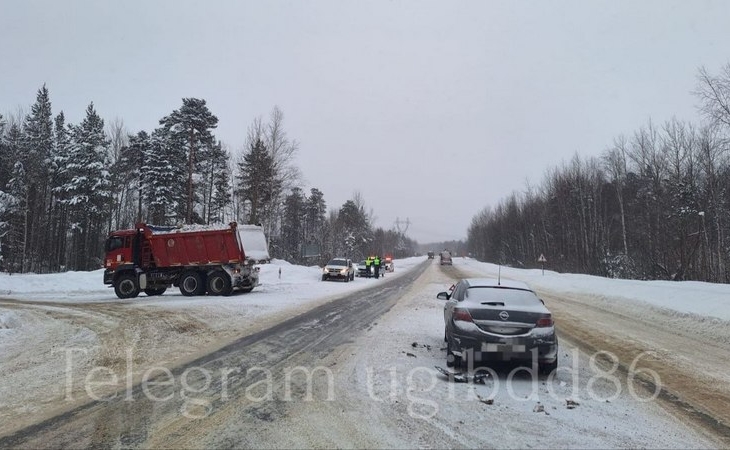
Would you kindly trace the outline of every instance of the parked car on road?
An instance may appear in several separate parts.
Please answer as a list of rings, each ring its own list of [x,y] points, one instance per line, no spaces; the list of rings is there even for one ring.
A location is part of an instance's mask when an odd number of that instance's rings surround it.
[[[322,280],[323,281],[334,279],[340,279],[346,282],[354,280],[355,274],[355,269],[351,260],[346,258],[332,258],[323,269]]]
[[[366,277],[370,276],[374,273],[372,269],[370,269],[366,266],[366,262],[367,261],[363,260],[357,263],[357,267],[356,274],[359,277]],[[370,274],[368,274],[368,271],[370,271]]]
[[[434,259],[435,255],[436,254],[432,251],[430,251],[427,253],[428,259]]]
[[[447,367],[465,365],[470,357],[475,361],[504,360],[522,360],[532,362],[534,357],[541,373],[551,373],[558,365],[558,341],[552,316],[542,300],[525,284],[521,282],[492,279],[461,279],[450,292],[440,292],[436,297],[447,301],[444,308],[445,338],[447,345]]]
[[[384,268],[386,272],[394,272],[394,264],[391,256],[386,256],[384,260]]]

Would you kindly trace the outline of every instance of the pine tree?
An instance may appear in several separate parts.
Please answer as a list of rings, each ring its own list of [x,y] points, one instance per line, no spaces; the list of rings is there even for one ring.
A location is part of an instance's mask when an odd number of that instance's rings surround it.
[[[196,154],[202,147],[213,144],[214,140],[211,130],[217,127],[218,119],[207,107],[205,100],[193,98],[183,98],[183,106],[160,121],[167,131],[169,136],[174,142],[184,144],[187,160],[187,188],[184,195],[184,218],[187,223],[192,223],[193,219],[195,203],[195,190],[194,181],[198,160]]]
[[[1,113],[0,116],[0,190],[4,188],[9,180],[12,167],[12,156],[10,153],[10,147],[6,144],[5,137],[5,129],[7,124]]]
[[[248,222],[254,224],[260,224],[267,216],[269,212],[267,208],[272,202],[275,192],[272,185],[274,178],[274,161],[263,142],[258,138],[243,156],[243,160],[238,165],[238,173],[237,178],[239,182],[239,197],[250,202],[250,208]]]
[[[6,186],[11,177],[9,148],[6,146],[4,137],[6,124],[4,117],[0,113],[0,270],[4,270],[5,264],[3,255],[6,247],[3,243],[3,239],[9,231],[10,225],[7,219],[8,210],[10,209],[13,198],[5,192]]]
[[[67,235],[70,228],[69,224],[67,195],[65,188],[70,181],[70,174],[66,169],[72,157],[71,152],[71,139],[69,129],[65,124],[65,114],[61,111],[54,120],[54,148],[50,166],[51,205],[51,224],[50,229],[51,233],[50,254],[51,270],[58,270],[67,265],[66,254]]]
[[[142,167],[144,166],[145,154],[149,153],[150,141],[150,135],[144,131],[140,131],[135,136],[130,136],[128,145],[122,148],[119,162],[120,182],[129,190],[130,196],[130,205],[133,199],[135,203],[134,207],[135,213],[133,217],[129,222],[136,223],[142,221],[143,190]]]
[[[283,214],[281,228],[282,226],[281,246],[285,258],[290,261],[301,261],[301,246],[303,241],[304,225],[306,214],[306,199],[299,188],[294,188],[290,194],[285,198]]]
[[[12,124],[4,137],[2,141],[8,161],[14,161],[9,166],[8,177],[2,186],[5,190],[5,214],[0,220],[7,224],[7,234],[3,240],[5,259],[5,265],[10,269],[16,271],[22,270],[22,256],[27,250],[23,231],[27,219],[28,213],[26,176],[24,166],[21,160],[23,152],[23,134],[18,124]],[[18,194],[21,190],[22,185],[22,195]],[[21,167],[17,167],[19,162]],[[22,168],[22,173],[18,172]]]
[[[223,151],[216,160],[214,165],[213,180],[213,189],[210,207],[209,222],[223,222],[225,219],[225,214],[226,208],[230,207],[232,202],[231,185],[231,171],[228,162],[230,159],[228,152]]]
[[[184,168],[179,162],[184,153],[184,149],[171,140],[164,128],[160,128],[153,132],[143,154],[143,162],[141,171],[143,198],[148,208],[148,223],[163,225],[176,222],[183,198],[184,182]]]
[[[304,237],[304,244],[308,246],[314,246],[319,248],[320,255],[324,247],[326,236],[326,218],[327,208],[323,193],[316,188],[311,188],[309,197],[306,200],[305,210]]]
[[[24,152],[19,161],[23,162],[27,178],[29,219],[28,256],[30,268],[35,271],[46,271],[48,267],[48,261],[46,257],[50,240],[49,231],[49,212],[50,206],[49,171],[50,161],[53,145],[53,126],[51,104],[47,88],[45,84],[37,93],[36,102],[31,108],[31,113],[25,118],[23,126]]]
[[[96,260],[101,254],[102,230],[103,224],[110,211],[111,200],[109,163],[107,155],[109,143],[104,132],[104,121],[97,115],[92,102],[86,110],[86,117],[79,126],[73,127],[69,161],[64,170],[69,179],[63,187],[66,198],[64,202],[69,208],[73,238],[71,266],[77,270],[84,270],[95,266]]]
[[[28,248],[29,218],[30,212],[28,207],[29,195],[29,188],[27,184],[27,175],[22,161],[17,161],[13,167],[10,180],[7,185],[7,189],[9,197],[8,207],[10,232],[8,237],[9,255],[9,265],[12,271],[24,273],[28,270]]]
[[[219,142],[214,145],[205,146],[201,148],[200,172],[202,176],[202,181],[200,185],[202,189],[203,207],[203,216],[204,222],[209,224],[223,221],[223,216],[224,208],[228,206],[231,200],[230,187],[230,170],[228,165],[229,155],[223,148],[222,144]]]
[[[358,207],[353,200],[348,200],[343,205],[339,211],[336,224],[339,241],[335,243],[338,245],[335,250],[343,251],[352,258],[359,259],[365,256],[372,241],[372,231],[366,214],[362,206]]]

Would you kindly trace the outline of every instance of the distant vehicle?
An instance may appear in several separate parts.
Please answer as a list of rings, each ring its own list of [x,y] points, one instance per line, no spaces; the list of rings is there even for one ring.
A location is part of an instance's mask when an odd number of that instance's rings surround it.
[[[355,269],[351,260],[346,258],[332,258],[323,269],[322,280],[323,281],[334,279],[342,279],[345,283],[354,280],[355,274]]]
[[[359,277],[365,277],[372,276],[374,272],[371,266],[369,269],[366,265],[366,261],[362,260],[357,264],[357,268],[356,275]],[[367,272],[369,271],[370,273]]]
[[[388,256],[386,256],[384,260],[384,268],[386,272],[394,272],[394,264],[392,260],[392,257]]]
[[[436,297],[447,301],[444,309],[445,339],[447,346],[447,366],[451,367],[465,364],[470,357],[476,361],[503,360],[517,360],[532,361],[533,356],[537,358],[538,369],[544,373],[549,373],[556,369],[558,362],[558,341],[552,316],[542,300],[524,283],[513,281],[498,281],[494,279],[461,279],[450,292],[440,292]]]
[[[450,252],[446,250],[445,250],[440,253],[440,264],[443,265],[452,265],[452,257]]]
[[[428,259],[434,259],[435,255],[436,254],[432,251],[430,251],[426,254],[428,255]]]

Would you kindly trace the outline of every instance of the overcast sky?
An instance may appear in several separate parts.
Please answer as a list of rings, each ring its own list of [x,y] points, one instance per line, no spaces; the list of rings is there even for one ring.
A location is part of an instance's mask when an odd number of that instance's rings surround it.
[[[699,122],[693,90],[700,65],[715,73],[730,60],[730,1],[438,1],[141,1],[1,0],[0,5],[0,112],[7,116],[34,103],[36,92],[45,83],[49,89],[54,115],[63,110],[69,122],[79,123],[90,101],[107,122],[119,117],[131,133],[157,128],[159,119],[181,106],[183,97],[204,98],[220,123],[214,134],[234,152],[242,151],[247,128],[257,116],[266,119],[275,104],[284,112],[286,132],[299,143],[297,162],[305,177],[305,190],[315,186],[324,192],[329,208],[338,208],[357,191],[376,215],[376,225],[391,229],[396,219],[410,219],[409,235],[422,243],[464,238],[472,217],[487,205],[493,206],[513,191],[522,192],[528,182],[538,186],[547,170],[569,160],[576,152],[585,157],[600,155],[618,134],[629,134],[651,120],[657,123],[673,118]]]

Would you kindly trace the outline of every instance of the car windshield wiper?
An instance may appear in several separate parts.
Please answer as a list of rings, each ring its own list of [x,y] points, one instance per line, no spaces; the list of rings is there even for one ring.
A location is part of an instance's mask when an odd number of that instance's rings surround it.
[[[504,307],[506,303],[502,302],[481,302],[482,305],[496,306],[500,306]]]

